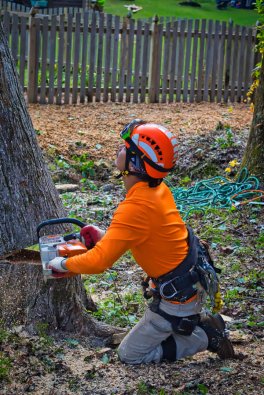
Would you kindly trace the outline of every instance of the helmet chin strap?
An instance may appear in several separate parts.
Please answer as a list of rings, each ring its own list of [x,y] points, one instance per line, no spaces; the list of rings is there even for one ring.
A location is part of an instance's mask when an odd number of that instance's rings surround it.
[[[143,173],[129,170],[129,164],[133,155],[129,149],[126,149],[126,155],[125,166],[125,170],[122,171],[114,178],[118,179],[124,176],[126,176],[133,175],[138,177],[143,180],[149,180],[149,175],[148,177],[147,173]]]
[[[129,174],[129,172],[128,172],[125,170],[121,172],[116,176],[114,177],[117,179],[119,179],[124,176],[128,176]]]

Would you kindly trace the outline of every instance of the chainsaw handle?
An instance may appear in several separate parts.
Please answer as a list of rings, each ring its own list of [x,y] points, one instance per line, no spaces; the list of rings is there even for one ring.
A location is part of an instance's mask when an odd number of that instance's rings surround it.
[[[51,225],[66,223],[70,223],[78,226],[81,228],[82,228],[87,225],[79,220],[72,218],[56,218],[54,219],[50,219],[42,222],[38,225],[37,230],[37,234],[38,240],[40,237],[40,231],[43,227]]]

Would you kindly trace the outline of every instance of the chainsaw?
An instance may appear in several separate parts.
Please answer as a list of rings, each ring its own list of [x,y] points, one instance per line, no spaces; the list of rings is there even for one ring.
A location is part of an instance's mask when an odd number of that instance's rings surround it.
[[[53,279],[69,277],[76,275],[76,274],[71,272],[61,273],[55,272],[48,268],[49,261],[56,257],[70,257],[84,253],[87,251],[87,247],[80,241],[80,233],[77,232],[65,235],[56,234],[44,236],[40,237],[40,231],[46,226],[69,223],[67,224],[73,224],[83,228],[86,224],[76,219],[72,218],[58,218],[54,219],[50,219],[40,223],[37,228],[37,234],[39,242],[39,246],[43,271],[44,279]]]

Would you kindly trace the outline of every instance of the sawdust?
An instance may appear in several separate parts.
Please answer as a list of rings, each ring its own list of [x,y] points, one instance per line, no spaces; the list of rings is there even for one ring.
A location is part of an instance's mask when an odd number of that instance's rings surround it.
[[[37,251],[28,250],[22,249],[24,250],[15,251],[8,255],[3,256],[5,257],[0,257],[0,261],[2,259],[8,260],[7,261],[14,264],[21,263],[40,264],[41,262],[40,257],[40,253]]]
[[[228,105],[203,103],[199,104],[185,104],[179,103],[169,104],[141,104],[97,103],[95,104],[73,106],[67,105],[63,106],[49,105],[45,106],[37,105],[30,105],[29,110],[34,126],[37,131],[40,146],[50,155],[62,155],[66,158],[70,158],[75,153],[87,153],[90,159],[95,160],[106,159],[113,160],[117,148],[120,143],[119,133],[125,124],[136,118],[158,123],[165,125],[178,136],[180,140],[184,140],[186,136],[199,135],[205,134],[209,131],[215,130],[220,121],[223,125],[230,126],[234,131],[243,128],[248,128],[253,117],[248,105],[242,104]]]

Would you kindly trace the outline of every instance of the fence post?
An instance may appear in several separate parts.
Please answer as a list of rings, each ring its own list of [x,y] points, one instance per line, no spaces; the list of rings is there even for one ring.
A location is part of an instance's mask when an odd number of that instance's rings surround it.
[[[159,77],[158,73],[159,57],[159,40],[158,23],[159,19],[157,15],[154,18],[152,26],[152,33],[150,51],[149,74],[149,101],[150,103],[154,103],[159,102]]]
[[[28,69],[28,90],[27,94],[28,98],[28,103],[36,103],[37,101],[37,32],[35,15],[31,15],[29,21],[29,59],[28,64],[29,62]]]

